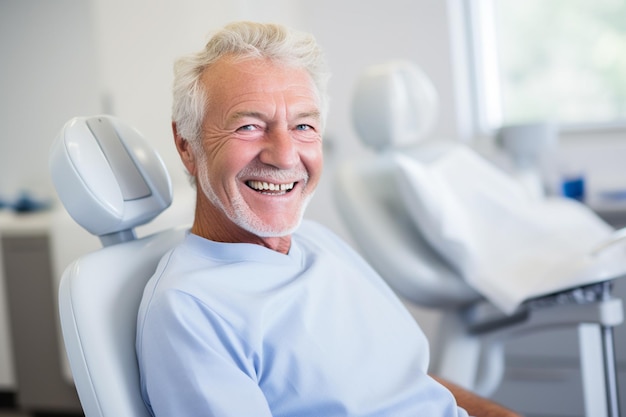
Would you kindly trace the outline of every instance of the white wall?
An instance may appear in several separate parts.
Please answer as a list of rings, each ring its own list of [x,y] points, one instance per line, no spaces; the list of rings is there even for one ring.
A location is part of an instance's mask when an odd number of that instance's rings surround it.
[[[0,56],[2,60],[0,67],[0,123],[2,135],[0,139],[0,198],[11,200],[24,188],[43,195],[49,195],[51,188],[47,167],[48,152],[50,144],[65,121],[78,114],[96,112],[99,108],[96,56],[91,22],[84,18],[90,14],[91,3],[79,0],[3,0],[0,4]]]

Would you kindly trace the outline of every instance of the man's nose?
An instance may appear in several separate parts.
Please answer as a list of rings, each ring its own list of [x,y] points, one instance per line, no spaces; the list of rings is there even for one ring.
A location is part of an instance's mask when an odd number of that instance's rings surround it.
[[[260,160],[265,164],[273,166],[280,169],[289,169],[295,166],[298,162],[299,157],[296,144],[291,136],[289,131],[281,129],[268,132],[265,141],[265,145],[260,154]]]

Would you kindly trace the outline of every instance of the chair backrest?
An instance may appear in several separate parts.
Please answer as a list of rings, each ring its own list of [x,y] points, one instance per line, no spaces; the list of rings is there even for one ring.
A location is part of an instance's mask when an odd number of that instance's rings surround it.
[[[69,266],[62,277],[59,289],[59,311],[66,350],[75,384],[86,417],[113,417],[117,416],[140,417],[150,416],[141,397],[138,367],[135,353],[136,319],[139,305],[146,282],[154,272],[161,256],[182,239],[185,233],[184,229],[173,229],[140,239],[109,246],[80,258]]]
[[[592,255],[595,247],[610,238],[613,230],[585,205],[570,199],[551,197],[541,198],[528,192],[521,182],[464,144],[431,140],[422,141],[436,112],[432,108],[436,106],[429,80],[413,65],[403,62],[392,62],[367,69],[356,84],[353,109],[355,127],[362,140],[375,151],[370,158],[359,158],[338,169],[336,197],[346,224],[369,261],[399,293],[420,305],[442,308],[456,308],[485,298],[504,312],[513,313],[525,300],[609,277],[597,271],[622,267],[622,254],[605,252],[602,257]]]
[[[73,118],[65,125],[53,144],[50,155],[50,167],[53,181],[61,201],[74,220],[94,235],[99,236],[105,247],[82,257],[70,264],[63,273],[59,289],[59,311],[63,337],[73,378],[86,417],[146,417],[150,415],[141,397],[137,360],[135,354],[135,339],[137,312],[145,284],[155,270],[162,255],[183,239],[186,230],[181,228],[162,231],[140,239],[135,239],[134,228],[150,221],[169,206],[172,200],[171,183],[164,164],[156,152],[146,143],[138,132],[112,116]]]
[[[413,157],[425,159],[435,158],[453,145],[441,143],[414,147],[428,135],[437,114],[437,95],[429,79],[413,64],[403,61],[394,61],[366,69],[357,82],[353,98],[353,124],[363,143],[373,150],[373,155],[345,161],[337,170],[335,180],[335,199],[344,222],[359,248],[371,264],[396,291],[409,300],[423,306],[441,308],[454,308],[477,300],[482,297],[464,282],[453,268],[432,248],[411,219],[409,211],[401,196],[404,191],[395,179],[395,154],[412,153]]]

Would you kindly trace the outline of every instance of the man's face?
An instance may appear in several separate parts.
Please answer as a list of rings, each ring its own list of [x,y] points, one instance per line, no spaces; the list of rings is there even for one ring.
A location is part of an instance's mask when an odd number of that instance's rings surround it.
[[[208,201],[225,215],[224,221],[260,237],[288,236],[299,224],[306,206],[320,179],[323,161],[319,99],[310,77],[306,71],[282,66],[260,59],[237,61],[222,59],[203,74],[202,81],[209,96],[202,128],[201,149],[196,149],[197,163],[197,181]]]

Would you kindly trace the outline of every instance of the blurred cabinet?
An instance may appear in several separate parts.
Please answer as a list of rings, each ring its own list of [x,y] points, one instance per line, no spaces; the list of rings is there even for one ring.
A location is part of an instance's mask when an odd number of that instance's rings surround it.
[[[10,335],[13,353],[13,364],[17,385],[17,404],[21,410],[34,413],[59,413],[80,415],[82,412],[73,382],[63,375],[61,359],[63,354],[62,346],[59,342],[59,326],[56,296],[57,291],[53,272],[49,232],[50,216],[45,213],[4,217],[4,222],[0,222],[0,245],[2,254],[9,322]]]

